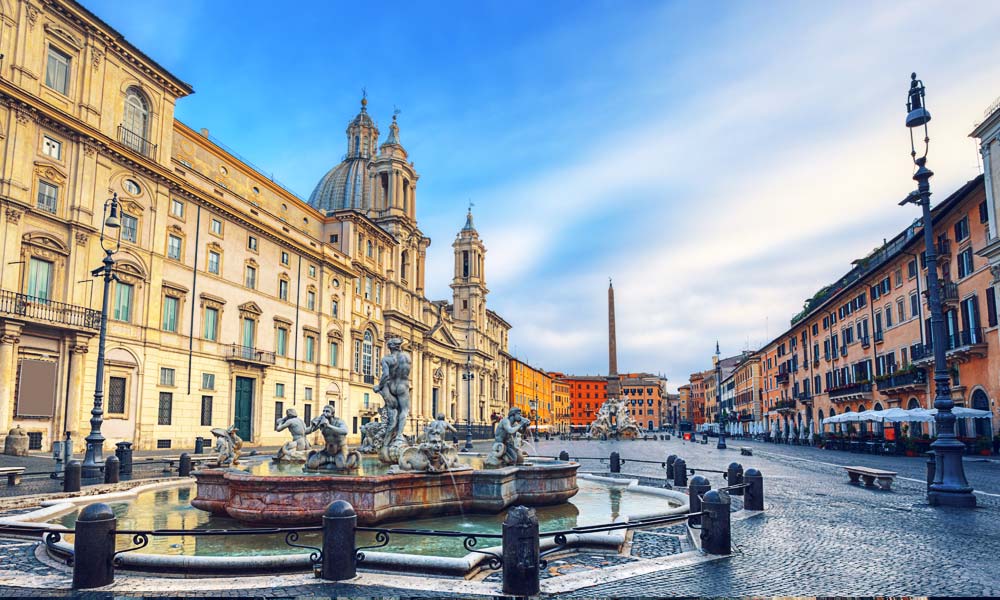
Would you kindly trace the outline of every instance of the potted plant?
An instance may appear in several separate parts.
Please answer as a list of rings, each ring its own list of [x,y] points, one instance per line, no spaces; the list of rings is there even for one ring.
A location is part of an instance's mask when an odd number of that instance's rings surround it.
[[[908,436],[904,436],[902,442],[903,440],[904,450],[905,456],[909,457],[913,457],[917,456],[918,448],[917,440],[912,437]]]
[[[975,449],[978,454],[985,456],[990,456],[990,439],[986,436],[977,436],[975,443]]]

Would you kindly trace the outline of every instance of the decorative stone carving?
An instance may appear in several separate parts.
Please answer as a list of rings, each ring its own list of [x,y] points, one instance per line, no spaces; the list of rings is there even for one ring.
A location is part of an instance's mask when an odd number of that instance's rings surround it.
[[[5,212],[5,215],[8,222],[12,224],[17,224],[22,216],[23,212],[17,209],[8,207]]]
[[[348,471],[356,469],[360,462],[360,454],[356,451],[348,451],[346,440],[348,433],[347,424],[341,419],[334,415],[333,408],[328,405],[323,408],[322,414],[312,420],[305,433],[308,434],[318,430],[322,433],[325,441],[324,449],[311,451],[307,457],[304,469],[315,471],[325,470],[336,471]]]
[[[13,108],[17,122],[22,125],[25,125],[34,120],[34,115],[31,111],[26,108],[21,106],[18,106]]]
[[[5,441],[4,448],[4,454],[11,456],[28,456],[29,439],[26,433],[18,423],[15,428],[11,429]]]
[[[211,430],[212,435],[216,437],[216,442],[215,449],[217,453],[217,465],[220,467],[237,466],[243,441],[236,432],[237,430],[236,424],[227,429],[215,428]]]
[[[489,468],[503,467],[523,464],[525,453],[521,450],[522,438],[522,430],[526,430],[530,424],[530,420],[522,416],[520,408],[514,407],[509,410],[508,417],[498,422],[495,428],[495,442],[490,453],[486,457],[484,465]]]
[[[617,398],[608,398],[601,407],[590,428],[590,437],[597,438],[608,436],[615,438],[626,438],[631,439],[639,436],[639,428],[631,416],[624,400]]]
[[[388,413],[388,418],[379,455],[381,461],[386,464],[397,464],[399,459],[399,453],[406,442],[403,434],[410,407],[410,381],[411,359],[409,355],[401,350],[402,339],[394,337],[387,340],[386,345],[389,351],[381,360],[381,379],[372,389],[381,395]]]
[[[457,433],[456,429],[446,421],[443,414],[439,414],[435,420],[424,427],[424,440],[419,445],[407,447],[401,452],[397,469],[403,471],[436,472],[443,472],[455,468],[458,464],[458,452],[456,448],[446,442],[445,436],[448,431]]]
[[[95,71],[99,68],[104,58],[104,52],[100,49],[96,47],[92,47],[91,54],[92,65]]]
[[[76,232],[75,237],[76,243],[81,246],[85,246],[89,239],[89,235],[84,232]]]
[[[40,11],[37,7],[30,3],[26,3],[26,15],[28,24],[31,29],[36,25]]]
[[[288,408],[285,416],[277,421],[275,425],[275,431],[279,432],[287,429],[292,436],[292,440],[285,443],[272,459],[278,462],[305,462],[308,457],[309,446],[306,435],[306,425],[293,408]]]
[[[380,420],[376,421],[371,421],[361,426],[361,444],[359,451],[365,454],[378,454],[382,447],[386,426],[388,419],[388,411],[384,406],[379,409]]]

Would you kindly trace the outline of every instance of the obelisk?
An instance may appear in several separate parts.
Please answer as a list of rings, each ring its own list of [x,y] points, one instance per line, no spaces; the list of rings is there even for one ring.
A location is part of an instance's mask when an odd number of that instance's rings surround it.
[[[614,292],[613,285],[609,277],[608,300],[608,315],[609,337],[608,347],[609,351],[609,369],[607,389],[607,398],[618,398],[620,393],[620,382],[617,369],[616,328],[615,315]]]

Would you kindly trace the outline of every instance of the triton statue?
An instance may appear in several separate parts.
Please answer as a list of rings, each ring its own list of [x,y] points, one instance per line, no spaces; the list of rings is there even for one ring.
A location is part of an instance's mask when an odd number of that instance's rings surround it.
[[[346,441],[348,430],[347,424],[341,419],[335,415],[332,406],[328,405],[323,407],[322,414],[314,418],[306,430],[305,435],[319,430],[324,437],[325,445],[323,449],[311,451],[308,456],[304,470],[322,470],[347,471],[356,469],[360,461],[360,455],[355,451],[348,451]]]
[[[216,437],[215,451],[217,452],[217,465],[220,467],[237,466],[243,441],[236,432],[238,427],[234,425],[227,429],[215,428],[211,430],[212,435]]]
[[[298,417],[294,408],[288,408],[285,416],[276,422],[275,431],[279,432],[287,429],[292,436],[292,440],[284,444],[276,453],[272,460],[279,462],[306,462],[309,445],[306,436],[306,425],[302,419]]]
[[[388,419],[382,439],[382,446],[379,451],[380,460],[387,464],[394,464],[398,461],[400,451],[407,441],[403,434],[410,407],[410,381],[411,359],[409,355],[401,350],[403,340],[395,336],[387,340],[386,344],[390,352],[381,359],[381,376],[379,381],[372,389],[381,395],[388,413]]]
[[[524,454],[521,449],[522,430],[526,431],[531,421],[523,416],[519,408],[513,406],[508,413],[508,417],[498,422],[495,429],[495,442],[491,452],[487,456],[484,463],[486,467],[493,468],[524,464]]]

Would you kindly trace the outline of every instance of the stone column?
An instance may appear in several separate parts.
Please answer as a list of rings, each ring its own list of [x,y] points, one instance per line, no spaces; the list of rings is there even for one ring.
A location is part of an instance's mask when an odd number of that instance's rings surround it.
[[[19,322],[4,320],[0,326],[0,441],[4,440],[10,428],[11,416],[11,408],[14,403],[15,378],[16,374],[16,346],[20,340],[20,335],[24,324]]]
[[[70,432],[73,439],[78,440],[80,417],[80,409],[84,393],[86,358],[89,348],[89,341],[90,337],[77,334],[71,339],[70,348],[70,378],[68,388],[65,431]]]

